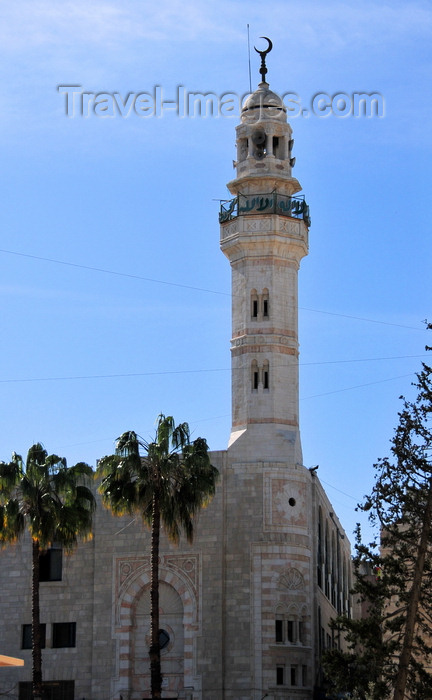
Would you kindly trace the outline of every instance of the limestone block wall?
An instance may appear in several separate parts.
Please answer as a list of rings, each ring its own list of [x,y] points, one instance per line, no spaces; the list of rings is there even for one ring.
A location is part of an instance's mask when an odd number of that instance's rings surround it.
[[[311,699],[319,670],[319,657],[325,647],[338,641],[331,639],[328,623],[339,609],[348,609],[350,580],[349,542],[316,475],[300,465],[271,458],[266,462],[254,460],[253,454],[243,461],[233,460],[234,451],[211,453],[212,461],[222,474],[214,500],[198,517],[195,540],[191,546],[183,539],[177,548],[162,535],[160,557],[161,603],[161,626],[169,631],[170,641],[162,656],[162,671],[165,675],[164,697],[191,700],[260,700],[266,692],[271,700]],[[93,541],[79,545],[75,553],[64,557],[62,581],[41,583],[41,620],[47,624],[47,647],[43,652],[43,667],[45,680],[74,680],[77,700],[142,700],[148,689],[148,590],[150,578],[150,533],[134,515],[116,519],[99,504],[96,514]],[[31,650],[21,650],[22,625],[31,623],[31,546],[28,538],[0,552],[0,646],[2,653],[26,659],[24,668],[1,669],[0,690],[17,699],[17,682],[31,680]],[[52,649],[52,624],[56,622],[76,622],[76,646],[71,648]]]
[[[114,518],[106,511],[99,509],[97,520],[98,543],[95,564],[95,601],[94,636],[99,638],[97,657],[94,669],[92,700],[104,700],[109,697],[118,699],[121,694],[124,700],[140,700],[149,683],[147,656],[142,663],[143,673],[136,674],[137,663],[135,642],[137,631],[136,609],[150,584],[150,534],[138,518]],[[222,518],[222,477],[215,498],[198,516],[194,543],[190,546],[183,537],[177,548],[162,533],[160,553],[160,580],[179,595],[183,609],[183,638],[184,678],[180,688],[176,674],[167,670],[168,656],[166,656],[164,690],[166,697],[176,697],[197,700],[220,685],[221,663],[221,624]],[[212,453],[212,462],[222,473],[225,452]],[[162,655],[162,673],[164,673],[164,655]]]
[[[90,696],[93,666],[92,651],[93,604],[93,575],[94,541],[82,545],[71,555],[63,554],[63,573],[61,581],[41,582],[40,587],[40,613],[41,623],[46,625],[46,647],[42,653],[44,680],[74,680],[77,693],[82,697]],[[18,682],[31,680],[32,659],[30,649],[21,649],[22,625],[31,623],[31,544],[29,536],[0,552],[0,584],[2,593],[1,608],[0,647],[11,655],[24,659],[24,667],[13,669],[5,669],[0,678],[0,690],[13,688],[11,697],[18,697]],[[53,623],[76,623],[76,643],[75,647],[53,648]]]
[[[226,493],[226,519],[231,525],[225,544],[225,610],[226,614],[225,633],[227,651],[225,665],[225,698],[260,699],[265,694],[277,693],[274,697],[286,697],[290,690],[287,676],[284,687],[277,686],[277,666],[298,667],[299,679],[303,666],[308,670],[303,672],[304,682],[296,688],[296,697],[311,698],[314,671],[313,634],[313,570],[310,472],[303,467],[274,462],[249,462],[231,464],[228,460],[225,483]],[[295,609],[296,620],[302,618],[302,643],[296,638],[295,644],[275,644],[275,620],[282,609],[286,619]]]

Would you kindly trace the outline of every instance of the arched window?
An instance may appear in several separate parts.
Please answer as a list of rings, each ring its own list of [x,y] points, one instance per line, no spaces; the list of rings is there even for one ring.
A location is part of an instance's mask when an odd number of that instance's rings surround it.
[[[259,380],[259,373],[258,364],[256,360],[253,360],[251,366],[251,373],[252,391],[256,391],[258,390]]]
[[[284,621],[283,616],[277,616],[275,622],[275,642],[278,644],[284,643],[285,639]]]
[[[318,534],[317,565],[317,582],[319,587],[322,588],[322,575],[323,553],[323,533],[322,514],[322,510],[320,505],[318,511]]]
[[[337,564],[336,547],[335,538],[335,534],[336,533],[332,532],[331,541],[332,552],[331,573],[331,601],[334,607],[336,607],[336,586]]]
[[[258,310],[259,312],[258,303],[258,295],[256,289],[251,290],[251,318],[256,320],[258,317]]]
[[[243,138],[238,140],[237,145],[237,160],[240,162],[246,159],[248,155],[248,142],[247,138]]]
[[[291,613],[288,617],[287,624],[287,641],[291,644],[295,644],[297,641],[297,621],[296,616]]]
[[[262,379],[263,389],[265,390],[269,390],[269,363],[268,361],[264,361],[262,371]]]
[[[278,607],[275,616],[275,640],[276,644],[293,645],[306,645],[306,610],[299,611],[297,605],[291,605],[288,610],[281,606]]]
[[[345,614],[347,613],[347,578],[346,561],[344,556],[343,560],[342,569],[342,613]]]
[[[307,645],[307,623],[306,610],[304,607],[300,612],[298,622],[298,643],[301,645]]]
[[[268,289],[264,288],[262,294],[262,315],[264,319],[268,319],[270,314],[269,301],[269,293]]]
[[[324,630],[322,626],[322,621],[321,608],[322,607],[318,606],[317,614],[318,640],[319,650],[319,654],[321,655],[324,649],[323,636],[324,638]]]
[[[328,527],[328,523],[326,521],[325,528],[325,563],[324,561],[325,567],[325,595],[330,599],[330,569],[331,565],[330,558],[330,548]]]

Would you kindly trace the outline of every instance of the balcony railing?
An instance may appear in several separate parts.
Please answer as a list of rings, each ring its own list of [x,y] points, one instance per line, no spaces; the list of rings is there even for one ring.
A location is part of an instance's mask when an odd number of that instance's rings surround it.
[[[277,214],[283,216],[304,220],[306,226],[310,227],[310,217],[309,206],[307,205],[303,196],[293,197],[272,192],[273,193],[262,194],[246,195],[240,194],[231,200],[221,202],[219,219],[220,224],[229,221],[241,216],[252,214]]]

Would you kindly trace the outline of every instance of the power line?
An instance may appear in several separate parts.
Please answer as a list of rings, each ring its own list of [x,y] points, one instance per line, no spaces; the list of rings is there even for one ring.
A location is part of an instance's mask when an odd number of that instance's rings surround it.
[[[126,378],[163,375],[186,374],[213,372],[223,372],[230,371],[230,368],[222,368],[218,369],[186,370],[172,370],[151,372],[133,373],[103,374],[97,375],[85,375],[65,376],[34,378],[10,379],[4,379],[0,380],[0,383],[22,383],[31,382],[58,381],[77,380],[100,379]]]
[[[121,272],[112,270],[65,261],[13,251],[2,249],[0,249],[0,252],[17,256],[66,266],[90,271],[94,271],[106,274],[134,279],[181,288],[197,291],[226,296],[231,296],[230,293],[178,283],[171,282],[169,281],[146,277],[134,274]]]
[[[182,374],[200,374],[205,373],[228,372],[232,370],[231,366],[222,368],[211,368],[187,370],[166,370],[146,372],[85,375],[59,376],[48,377],[18,378],[0,379],[0,383],[15,383],[46,382],[77,380],[125,378],[152,376],[158,376]],[[317,366],[321,365],[364,362],[397,360],[400,359],[412,359],[428,356],[425,354],[420,355],[410,355],[389,357],[369,358],[364,358],[347,360],[323,361],[300,363],[299,366]],[[282,367],[286,367],[289,365],[276,365],[273,369],[278,369]],[[336,390],[339,391],[344,391],[348,389]],[[389,379],[379,381],[391,381]],[[394,379],[401,378],[396,376]],[[403,376],[411,376],[412,374]]]
[[[348,391],[355,389],[362,388],[385,382],[394,381],[394,380],[408,377],[412,377],[414,373],[407,374],[395,377],[384,379],[344,388],[322,393],[300,398],[300,400],[304,400],[326,396],[332,394]]]
[[[308,362],[304,363],[299,363],[299,366],[309,366],[318,365],[335,364],[352,363],[361,362],[384,361],[400,359],[412,359],[416,358],[427,357],[426,353],[419,355],[410,355],[389,357],[369,358],[354,359],[344,360]]]
[[[321,483],[325,484],[336,491],[349,498],[357,502],[358,502],[359,499],[339,489],[328,482],[320,478]]]
[[[420,328],[389,322],[351,315],[314,309],[299,306],[298,308],[304,311],[306,311],[341,317],[344,318],[383,325],[393,326],[401,328],[409,329],[413,330],[422,331],[426,330],[426,325],[422,328]]]
[[[152,283],[197,291],[224,296],[232,296],[230,292],[226,292],[179,283],[128,273],[92,266],[40,256],[4,249],[0,249],[0,253],[2,253],[70,267],[90,271],[144,281]],[[353,315],[303,307],[297,307],[301,310],[310,312],[323,314],[360,321],[419,331],[424,331],[427,327],[421,328],[363,317]]]

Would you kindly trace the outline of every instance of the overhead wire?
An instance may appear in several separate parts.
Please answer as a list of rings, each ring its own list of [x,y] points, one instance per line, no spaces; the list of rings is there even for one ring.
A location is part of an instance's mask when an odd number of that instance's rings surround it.
[[[231,297],[231,292],[224,292],[217,290],[174,282],[166,280],[129,273],[67,261],[26,253],[4,249],[0,249],[0,253],[12,255],[55,264],[111,275],[133,279],[180,288],[224,296]],[[422,327],[417,327],[347,314],[299,306],[299,310],[323,314],[365,322],[402,328],[411,330],[422,331],[426,329],[426,324]]]
[[[127,373],[98,374],[90,375],[68,375],[47,377],[13,378],[0,379],[0,383],[18,383],[45,382],[76,380],[127,378],[184,374],[196,374],[222,372],[229,372],[233,370],[230,366],[224,368],[210,368],[187,370],[167,370]],[[321,361],[303,363],[299,363],[299,366],[317,366],[331,364],[340,364],[362,362],[368,362],[386,360],[411,359],[425,357],[427,356],[423,354],[419,355],[410,355],[390,357],[355,359],[349,360]],[[411,376],[413,372],[408,375],[401,375],[378,381],[374,383]],[[275,369],[282,367],[286,367],[289,365],[275,365]],[[338,391],[344,391],[350,388],[337,390]],[[360,386],[368,386],[366,385],[357,385]]]

